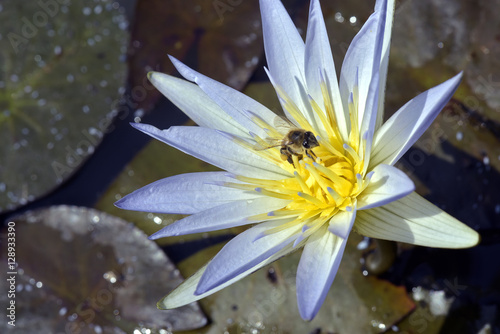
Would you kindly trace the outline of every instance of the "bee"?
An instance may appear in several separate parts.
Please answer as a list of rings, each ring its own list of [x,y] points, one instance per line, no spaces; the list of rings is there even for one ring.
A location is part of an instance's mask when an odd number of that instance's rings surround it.
[[[266,149],[281,146],[280,150],[281,158],[287,161],[294,166],[292,156],[297,156],[298,160],[302,159],[304,154],[314,160],[316,157],[312,149],[320,145],[319,144],[314,134],[310,131],[298,128],[294,125],[277,116],[274,121],[274,126],[281,134],[285,134],[283,138],[279,139],[270,138],[267,142],[271,145],[260,149]]]

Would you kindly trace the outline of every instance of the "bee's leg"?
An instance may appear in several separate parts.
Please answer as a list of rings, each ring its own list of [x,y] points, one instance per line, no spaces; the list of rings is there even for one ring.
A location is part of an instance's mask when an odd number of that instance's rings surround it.
[[[306,150],[306,155],[314,161],[314,159],[315,161],[317,157],[312,150]]]
[[[280,151],[281,159],[284,160],[288,160],[289,155],[288,151],[286,147],[281,147]]]
[[[292,155],[294,155],[294,153],[291,149],[290,147],[286,147],[286,150],[287,160],[290,164],[294,165],[293,162]]]
[[[288,148],[284,146],[280,149],[281,159],[284,160],[285,160],[291,164],[294,165],[293,162],[292,157],[290,153]]]

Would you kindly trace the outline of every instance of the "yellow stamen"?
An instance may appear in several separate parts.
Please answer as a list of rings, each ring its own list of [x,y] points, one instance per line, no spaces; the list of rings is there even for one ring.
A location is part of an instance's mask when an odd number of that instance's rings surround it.
[[[296,172],[295,170],[294,175],[302,190],[302,192],[308,193],[310,191],[309,187],[308,187],[303,179],[297,171]]]
[[[283,199],[291,199],[289,193],[289,191],[286,191],[286,193],[280,193],[266,190],[266,189],[261,188],[257,187],[259,188],[255,188],[255,191],[267,196],[272,197]]]
[[[303,198],[307,201],[318,206],[319,207],[325,207],[326,204],[318,199],[317,198],[305,193],[299,192],[298,191],[297,195]]]
[[[333,182],[334,186],[333,188],[343,197],[348,196],[352,188],[352,183],[351,183],[347,180],[339,176],[329,169],[319,164],[315,164],[315,167],[321,172],[327,176]]]
[[[279,86],[275,86],[278,96],[284,103],[284,107],[298,124],[299,124],[301,128],[311,131],[313,130],[310,125],[308,121],[304,118],[302,114],[298,109],[298,108],[295,104],[288,96]]]

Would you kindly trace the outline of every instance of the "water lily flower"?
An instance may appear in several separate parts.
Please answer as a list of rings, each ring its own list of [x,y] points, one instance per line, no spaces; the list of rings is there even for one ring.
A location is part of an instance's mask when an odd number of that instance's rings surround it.
[[[260,0],[265,50],[269,75],[287,119],[281,118],[261,104],[239,92],[196,72],[171,56],[172,62],[185,80],[161,73],[151,72],[148,79],[199,126],[174,126],[164,131],[147,124],[132,124],[135,128],[184,152],[220,168],[225,171],[182,174],[157,181],[126,196],[115,204],[121,209],[190,215],[152,234],[151,239],[219,230],[244,225],[254,225],[227,243],[213,259],[159,303],[159,308],[175,308],[202,298],[221,289],[298,248],[304,247],[297,270],[296,287],[299,312],[303,319],[310,320],[317,314],[336,275],[351,230],[366,236],[432,247],[461,248],[477,245],[479,238],[476,232],[416,194],[414,184],[407,175],[393,166],[423,133],[454,93],[462,77],[462,73],[412,99],[382,125],[382,118],[394,4],[393,0],[376,0],[375,10],[353,40],[345,56],[338,81],[319,1],[311,0],[305,43],[279,0]],[[296,143],[304,132],[311,132],[315,146],[306,141]],[[295,129],[295,138],[289,138]]]

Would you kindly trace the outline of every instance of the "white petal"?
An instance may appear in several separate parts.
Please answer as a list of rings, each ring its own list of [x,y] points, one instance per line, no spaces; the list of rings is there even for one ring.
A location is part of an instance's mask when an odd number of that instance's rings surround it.
[[[299,107],[291,97],[287,95],[282,97],[278,92],[281,88],[276,82],[272,75],[268,69],[264,67],[264,69],[272,85],[277,92],[277,96],[287,119],[300,128],[299,122],[293,117],[286,107],[286,103],[285,99],[290,99],[296,110],[311,124],[315,124],[313,114],[310,108],[306,110],[303,108]]]
[[[124,197],[114,204],[121,209],[140,211],[162,213],[192,214],[209,209],[216,206],[241,200],[251,200],[261,195],[254,193],[232,188],[224,187],[218,184],[226,182],[235,182],[235,179],[227,176],[225,172],[204,172],[200,173],[191,173],[178,175],[162,179],[143,187]]]
[[[170,55],[171,61],[179,72],[187,79],[194,82],[217,104],[236,122],[239,124],[239,128],[245,132],[245,137],[250,137],[248,132],[252,132],[262,137],[266,136],[264,130],[258,126],[246,115],[245,111],[250,111],[272,125],[272,121],[277,115],[258,102],[242,93],[230,87],[216,81],[193,70]],[[234,131],[226,131],[229,133],[234,133]]]
[[[373,142],[373,138],[376,124],[377,116],[378,101],[379,81],[379,75],[378,70],[376,70],[372,79],[367,96],[365,109],[362,122],[360,128],[360,132],[361,138],[365,140],[364,151],[363,153],[364,167],[362,174],[365,175],[370,165],[370,159],[372,148]]]
[[[318,0],[311,0],[306,41],[305,66],[305,70],[308,92],[321,107],[325,106],[320,86],[321,77],[320,70],[327,74],[325,79],[330,89],[330,93],[338,126],[341,134],[346,141],[348,137],[346,117],[341,99],[334,62],[320,5]],[[316,116],[316,123],[321,125],[321,121]]]
[[[479,241],[479,236],[477,232],[435,206],[416,193],[413,193],[399,200],[388,204],[384,206],[358,212],[357,218],[354,228],[359,233],[369,237],[402,242],[431,247],[446,248],[465,248],[475,246]]]
[[[380,66],[379,89],[378,108],[376,126],[376,130],[382,125],[384,112],[384,105],[386,85],[388,67],[390,50],[390,43],[391,39],[394,16],[395,2],[394,0],[388,0],[387,3],[387,7],[385,27],[383,41],[382,52],[382,56]],[[381,5],[381,1],[385,1],[387,0],[377,0],[376,9]]]
[[[297,271],[297,296],[299,311],[302,318],[308,321],[313,319],[319,310],[324,301],[337,272],[340,264],[347,240],[337,236],[325,230],[322,234],[319,232],[310,237],[304,248]]]
[[[281,179],[285,177],[290,177],[287,172],[270,162],[237,144],[230,139],[215,130],[211,129],[194,126],[186,126],[172,127],[166,130],[160,130],[151,125],[136,123],[131,123],[132,126],[145,133],[178,149],[183,152],[193,156],[206,162],[235,174],[268,179]]]
[[[355,202],[353,207],[346,211],[340,211],[336,214],[330,219],[329,224],[328,230],[332,233],[346,240],[351,230],[355,220],[357,208],[357,202]]]
[[[169,75],[157,72],[149,72],[148,77],[152,84],[165,96],[195,122],[201,126],[220,130],[244,137],[249,137],[248,130],[237,122],[231,117],[216,103],[195,84]]]
[[[208,232],[233,227],[240,226],[258,222],[249,219],[250,216],[266,213],[280,209],[287,205],[289,201],[273,198],[265,197],[261,197],[250,200],[235,201],[220,205],[192,215],[177,221],[167,226],[150,236],[149,239],[154,240],[159,238],[197,233]]]
[[[221,251],[215,256],[209,264],[198,285],[195,294],[202,294],[236,277],[270,257],[291,243],[297,237],[300,230],[300,226],[290,228],[268,235],[262,236],[264,232],[270,228],[278,226],[284,222],[281,221],[273,221],[275,222],[261,223],[238,235],[225,245]]]
[[[415,190],[415,186],[412,180],[402,171],[392,166],[386,165],[379,165],[373,169],[374,173],[368,186],[358,198],[358,210],[364,210],[384,205],[401,198],[409,194]]]
[[[459,74],[443,83],[419,95],[407,103],[386,122],[382,126],[375,134],[373,144],[373,148],[370,159],[370,166],[375,166],[379,164],[385,164],[392,165],[399,160],[404,153],[410,148],[429,126],[449,100],[457,88],[462,77],[462,73]]]
[[[294,250],[290,244],[273,255],[252,267],[248,269],[244,272],[228,281],[203,294],[195,295],[195,291],[201,278],[209,265],[207,264],[199,270],[192,276],[185,281],[178,287],[158,303],[158,307],[161,309],[171,309],[186,305],[193,302],[206,297],[228,286],[252,273],[257,270],[271,263]]]
[[[376,119],[376,114],[378,106],[378,93],[379,77],[375,78],[379,72],[385,27],[386,16],[387,14],[385,1],[378,1],[376,11],[372,14],[352,41],[346,54],[344,60],[342,67],[340,81],[340,92],[345,110],[348,110],[348,101],[350,93],[354,91],[354,86],[358,83],[358,123],[360,126],[360,130],[363,124],[371,124],[375,125],[375,121],[371,121],[371,117]],[[370,89],[378,91],[371,93],[371,101],[368,101],[369,91]],[[366,130],[367,130],[366,127],[360,132],[362,136]]]
[[[282,3],[278,0],[260,0],[260,4],[265,52],[268,66],[271,74],[276,84],[283,89],[286,93],[295,103],[309,120],[310,108],[309,103],[303,103],[308,100],[305,91],[304,58],[305,50],[305,46],[303,41]]]

